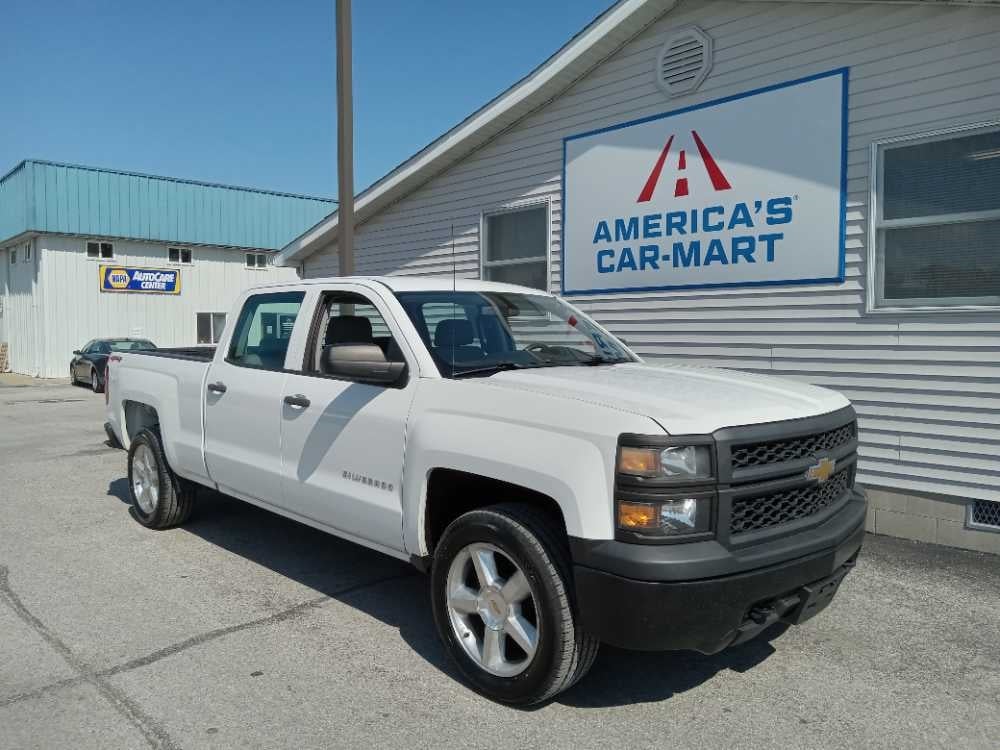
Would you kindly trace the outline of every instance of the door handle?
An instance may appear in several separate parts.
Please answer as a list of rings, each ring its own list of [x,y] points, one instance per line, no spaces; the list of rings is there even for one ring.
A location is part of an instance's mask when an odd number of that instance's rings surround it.
[[[214,393],[222,394],[226,392],[227,388],[225,384],[221,382],[214,383],[207,384],[207,390]]]
[[[301,394],[296,394],[283,397],[284,403],[290,406],[305,408],[309,406],[311,402],[307,397]]]

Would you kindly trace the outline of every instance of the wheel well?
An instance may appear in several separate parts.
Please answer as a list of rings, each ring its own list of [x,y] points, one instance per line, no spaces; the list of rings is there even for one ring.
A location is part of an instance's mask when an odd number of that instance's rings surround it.
[[[126,431],[129,442],[141,431],[148,428],[156,428],[159,424],[158,414],[155,408],[143,403],[132,401],[125,401],[124,406]]]
[[[432,554],[445,529],[457,517],[469,511],[503,502],[524,502],[542,509],[551,514],[565,532],[565,520],[559,505],[549,496],[522,486],[475,474],[449,469],[433,469],[428,480],[424,519],[424,530],[428,554]]]

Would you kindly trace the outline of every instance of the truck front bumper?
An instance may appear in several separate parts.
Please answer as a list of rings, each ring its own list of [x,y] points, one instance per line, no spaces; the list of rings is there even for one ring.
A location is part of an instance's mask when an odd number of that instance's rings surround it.
[[[777,622],[799,624],[829,605],[846,573],[853,567],[864,538],[867,503],[862,492],[855,490],[846,506],[822,525],[745,550],[727,550],[715,543],[639,545],[624,542],[571,540],[577,603],[581,627],[609,645],[630,649],[652,651],[691,649],[708,655],[751,638]]]

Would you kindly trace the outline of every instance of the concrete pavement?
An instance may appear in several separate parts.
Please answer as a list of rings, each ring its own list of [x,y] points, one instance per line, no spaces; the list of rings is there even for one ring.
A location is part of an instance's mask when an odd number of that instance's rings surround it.
[[[869,537],[857,569],[849,576],[833,606],[809,623],[709,658],[692,654],[639,654],[605,648],[588,678],[552,703],[532,711],[511,710],[482,699],[459,682],[434,634],[425,579],[400,562],[211,492],[202,493],[195,516],[187,527],[158,533],[142,528],[128,516],[124,453],[104,445],[103,398],[78,387],[28,384],[0,387],[0,748],[546,747],[551,748],[668,747],[909,747],[996,748],[1000,730],[1000,558],[880,537]]]

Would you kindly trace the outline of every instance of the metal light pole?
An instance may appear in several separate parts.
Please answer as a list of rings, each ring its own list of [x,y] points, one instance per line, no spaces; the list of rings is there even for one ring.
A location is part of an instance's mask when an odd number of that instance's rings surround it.
[[[336,0],[336,38],[337,62],[336,95],[338,140],[337,144],[338,166],[338,229],[339,233],[338,248],[340,276],[348,276],[354,273],[354,196],[353,173],[353,121],[351,0]]]

